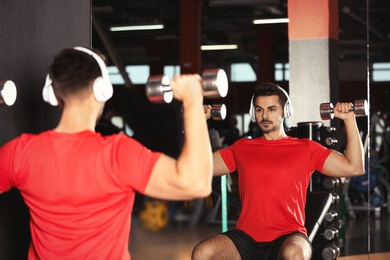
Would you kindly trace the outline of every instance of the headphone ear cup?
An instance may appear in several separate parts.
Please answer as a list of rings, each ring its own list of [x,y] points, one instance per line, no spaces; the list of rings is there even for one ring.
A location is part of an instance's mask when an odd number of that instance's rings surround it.
[[[252,121],[255,121],[255,110],[253,104],[253,102],[254,94],[251,99],[249,111],[249,115]]]
[[[289,118],[291,115],[290,116],[289,104],[287,101],[284,107],[284,116],[285,118]]]
[[[42,93],[43,98],[45,102],[49,103],[53,106],[58,106],[58,101],[56,97],[55,96],[54,90],[52,85],[52,81],[49,75],[49,73],[46,77],[46,79],[44,87]]]
[[[113,93],[113,89],[111,85],[106,84],[105,80],[101,77],[99,77],[95,79],[93,85],[93,89],[94,95],[97,101],[101,102],[105,102],[112,97]]]
[[[293,108],[291,104],[290,105],[290,101],[288,101],[285,106],[286,106],[286,118],[290,118],[293,114]]]

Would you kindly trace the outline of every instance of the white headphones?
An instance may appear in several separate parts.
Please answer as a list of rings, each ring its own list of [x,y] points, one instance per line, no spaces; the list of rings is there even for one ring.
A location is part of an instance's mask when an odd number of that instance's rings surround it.
[[[97,101],[101,102],[105,102],[111,98],[113,94],[113,87],[109,80],[109,76],[108,73],[107,68],[102,58],[94,52],[86,48],[82,47],[74,47],[75,50],[81,51],[86,53],[90,55],[95,59],[98,64],[102,74],[102,76],[98,77],[94,80],[93,87],[93,92],[95,97]],[[53,106],[58,106],[58,101],[53,90],[52,81],[49,74],[47,74],[45,84],[43,89],[42,94],[44,101],[48,102]]]
[[[291,117],[293,114],[293,109],[291,101],[288,94],[287,93],[284,89],[278,86],[279,89],[284,93],[287,98],[287,101],[284,106],[284,117],[287,118]],[[253,104],[254,95],[252,95],[249,112],[249,115],[252,120],[255,121],[255,108]]]

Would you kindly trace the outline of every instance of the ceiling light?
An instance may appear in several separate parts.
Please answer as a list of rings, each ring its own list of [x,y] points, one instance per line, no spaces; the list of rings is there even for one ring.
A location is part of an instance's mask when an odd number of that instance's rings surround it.
[[[229,44],[231,45],[203,45],[201,46],[201,50],[205,51],[212,50],[233,50],[238,49],[238,45],[234,44]]]
[[[154,30],[163,29],[164,27],[164,25],[160,24],[154,24],[150,25],[142,25],[124,26],[118,26],[112,27],[111,26],[110,31],[116,32],[114,31],[126,31],[143,30]]]
[[[248,5],[273,4],[277,4],[277,0],[210,0],[209,5],[210,6],[239,6]]]
[[[268,24],[285,23],[289,23],[289,18],[277,18],[273,19],[259,19],[253,20],[253,24]]]

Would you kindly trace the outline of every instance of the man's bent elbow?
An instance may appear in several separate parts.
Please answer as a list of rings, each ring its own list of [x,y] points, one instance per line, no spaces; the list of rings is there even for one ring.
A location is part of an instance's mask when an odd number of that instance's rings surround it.
[[[192,185],[188,187],[187,191],[188,195],[192,197],[193,198],[200,198],[207,197],[211,194],[212,190],[212,185],[211,181],[198,181],[197,183],[193,183]]]
[[[350,175],[350,177],[360,176],[365,174],[365,171],[364,166],[360,166],[360,167],[355,168],[352,170],[351,171],[349,175]]]
[[[211,184],[210,185],[206,187],[200,191],[200,196],[203,197],[207,197],[211,195],[212,191]]]
[[[194,197],[206,197],[210,195],[212,191],[212,187],[211,180],[210,182],[198,183],[197,185],[193,185],[191,188],[192,191],[191,192]]]
[[[365,173],[365,165],[364,158],[361,163],[360,162],[355,172],[355,175],[360,176],[360,175],[364,175]]]
[[[361,169],[359,169],[356,174],[358,176],[364,175],[365,173],[365,169],[363,168]]]

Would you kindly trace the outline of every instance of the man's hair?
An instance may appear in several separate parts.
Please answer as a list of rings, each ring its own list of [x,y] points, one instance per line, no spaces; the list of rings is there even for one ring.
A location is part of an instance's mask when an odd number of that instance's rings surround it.
[[[71,48],[62,50],[59,54],[56,55],[52,64],[49,69],[49,73],[53,83],[52,83],[55,94],[60,103],[63,105],[64,99],[69,96],[73,95],[78,92],[86,90],[89,84],[98,77],[102,75],[100,68],[96,60],[90,55],[84,52]]]
[[[268,96],[277,95],[279,98],[279,103],[283,108],[288,100],[286,95],[278,84],[274,83],[267,82],[263,82],[258,84],[255,90],[253,97],[253,104],[251,105],[255,106],[255,101],[258,96]]]

